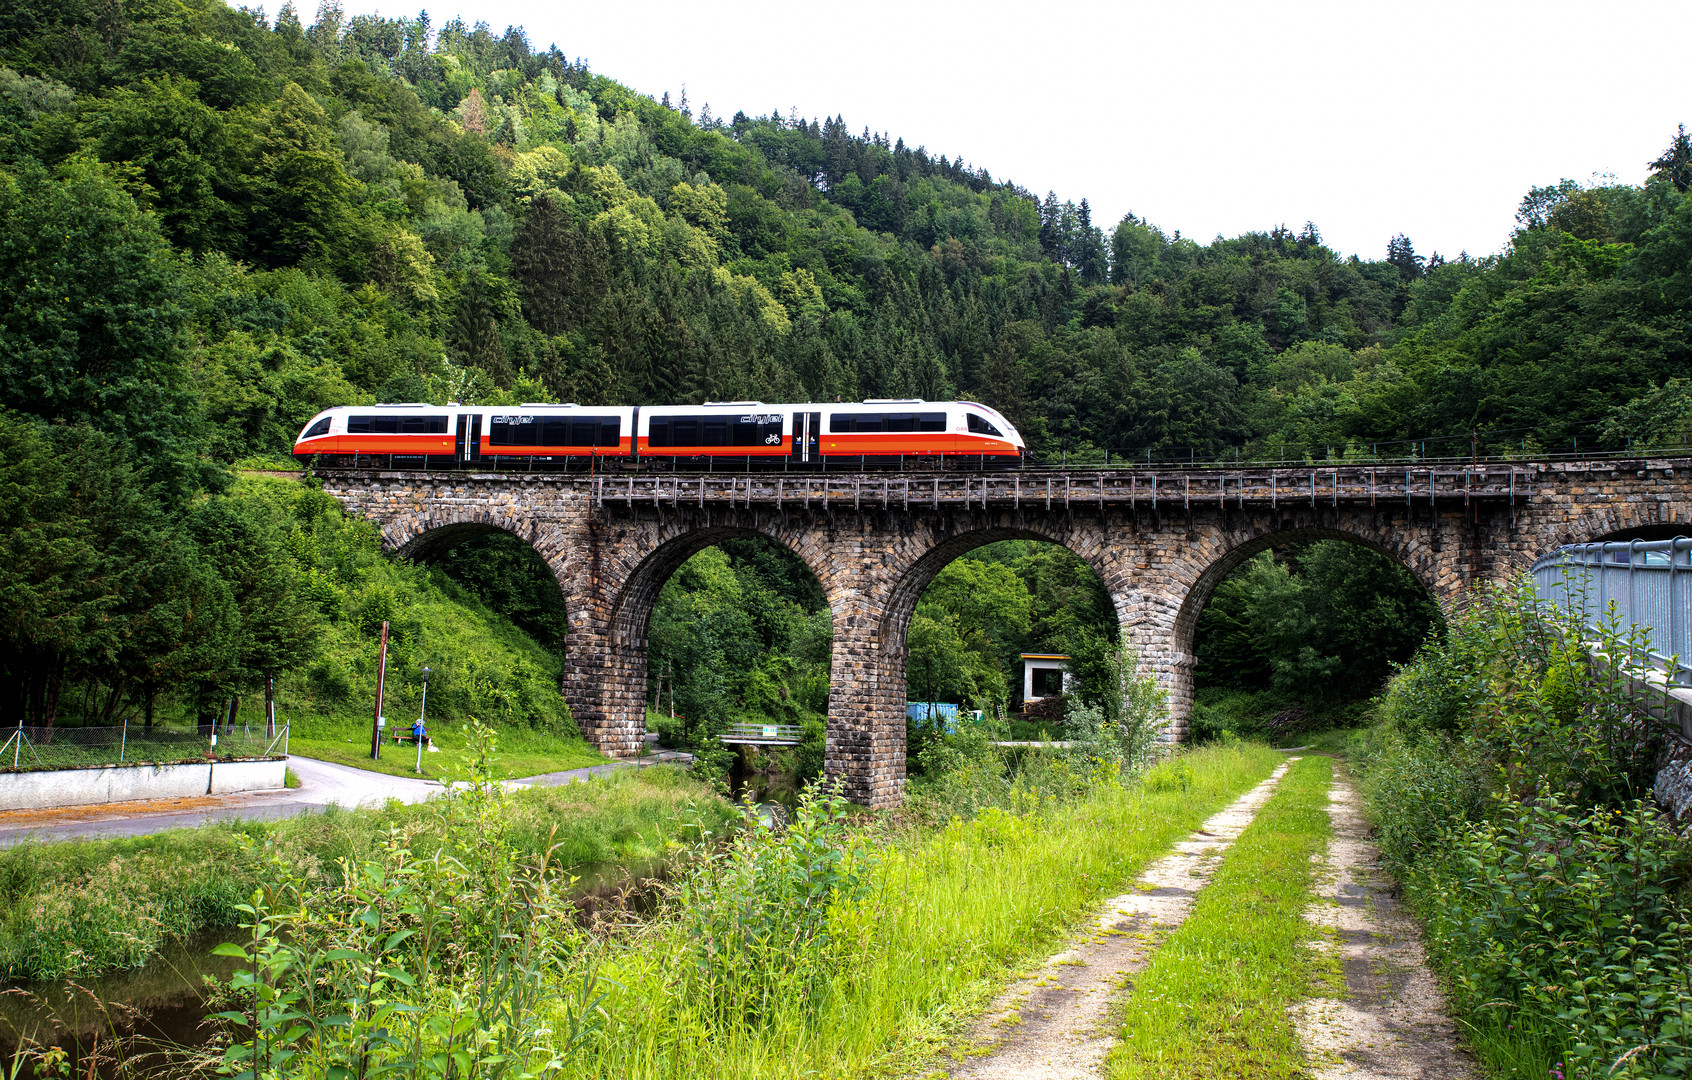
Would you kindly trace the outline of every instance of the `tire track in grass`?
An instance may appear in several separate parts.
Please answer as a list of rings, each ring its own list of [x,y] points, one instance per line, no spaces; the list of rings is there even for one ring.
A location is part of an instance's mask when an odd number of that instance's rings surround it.
[[[1122,1041],[1109,1055],[1103,1072],[1113,1080],[1148,1078],[1288,1078],[1309,1076],[1303,1049],[1289,1010],[1312,994],[1323,974],[1321,960],[1309,946],[1317,930],[1303,917],[1330,831],[1327,803],[1333,763],[1323,756],[1294,759],[1283,782],[1228,852],[1182,926],[1167,939],[1132,986],[1123,1010]]]
[[[1379,850],[1365,839],[1368,833],[1354,788],[1343,776],[1334,782],[1328,810],[1334,824],[1325,877],[1306,916],[1325,932],[1343,972],[1345,999],[1318,998],[1303,1002],[1294,1015],[1318,1080],[1381,1080],[1428,1077],[1432,1080],[1471,1080],[1479,1074],[1471,1058],[1458,1049],[1457,1032],[1446,1011],[1443,997],[1427,965],[1417,922],[1394,901],[1390,882],[1378,866]]]
[[[974,1029],[970,1042],[978,1055],[950,1069],[950,1076],[962,1080],[1067,1080],[1096,1076],[1114,1040],[1108,1019],[1125,977],[1145,967],[1161,938],[1182,923],[1226,852],[1272,795],[1290,765],[1282,764],[1265,780],[1173,846],[1172,852],[1147,867],[1133,891],[1108,901],[1073,946],[1049,958],[1035,973],[1008,988]]]

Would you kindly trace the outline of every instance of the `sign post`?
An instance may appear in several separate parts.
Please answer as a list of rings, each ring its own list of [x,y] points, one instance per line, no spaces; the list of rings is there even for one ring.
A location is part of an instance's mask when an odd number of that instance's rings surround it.
[[[385,670],[387,654],[389,623],[385,621],[381,625],[379,655],[378,681],[373,722],[371,756],[373,760],[379,759],[385,680]]]

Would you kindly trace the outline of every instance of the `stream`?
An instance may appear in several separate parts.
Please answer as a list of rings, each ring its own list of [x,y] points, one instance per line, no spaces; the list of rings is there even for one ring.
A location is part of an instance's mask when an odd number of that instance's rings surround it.
[[[214,946],[240,937],[240,931],[212,933],[166,946],[152,962],[141,968],[91,979],[12,984],[0,996],[0,1068],[13,1077],[46,1075],[16,1060],[20,1037],[28,1044],[61,1046],[66,1052],[71,1076],[115,1077],[123,1073],[162,1076],[187,1072],[184,1055],[208,1042],[210,1031],[201,1027],[206,1015],[205,979],[226,979],[236,964],[232,958],[211,955]]]
[[[88,979],[13,984],[0,991],[0,1075],[20,1080],[47,1076],[97,1078],[139,1077],[156,1080],[189,1074],[196,1055],[205,1053],[214,1031],[204,1023],[208,1009],[206,981],[227,979],[237,961],[211,953],[220,942],[242,940],[243,932],[230,928],[169,945],[145,967]],[[651,882],[665,878],[668,867],[662,858],[639,864],[594,864],[574,869],[576,902],[586,920],[620,911],[650,913],[658,898]],[[798,790],[788,777],[747,768],[744,758],[737,754],[730,778],[731,798],[752,798],[767,821],[785,820],[798,801]],[[63,1047],[66,1062],[50,1073],[17,1058],[20,1039],[27,1045]]]
[[[132,1077],[159,1080],[189,1075],[196,1055],[204,1054],[214,1031],[204,1023],[208,1011],[206,979],[227,980],[238,961],[211,953],[220,942],[245,940],[245,932],[230,928],[166,946],[156,958],[141,968],[85,979],[14,983],[0,990],[0,1076],[23,1080],[69,1077],[110,1080]],[[573,869],[575,902],[586,922],[619,910],[646,913],[654,909],[658,897],[650,882],[665,877],[667,863],[662,857],[649,862],[592,864]],[[61,1071],[45,1072],[32,1062],[17,1060],[20,1037],[26,1045],[62,1047],[67,1057]]]

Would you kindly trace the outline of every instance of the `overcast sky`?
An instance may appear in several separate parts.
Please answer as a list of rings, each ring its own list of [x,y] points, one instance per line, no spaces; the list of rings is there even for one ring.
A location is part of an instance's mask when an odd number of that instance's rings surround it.
[[[487,0],[453,9],[450,1],[429,10],[437,27],[452,16],[525,26],[537,50],[551,44],[642,93],[678,97],[684,83],[695,115],[707,102],[716,116],[796,109],[806,118],[842,114],[854,134],[867,127],[966,161],[1036,192],[1089,203],[1107,231],[1126,211],[1198,240],[1313,220],[1329,244],[1343,253],[1381,258],[1393,233],[1406,233],[1420,254],[1494,253],[1507,241],[1518,199],[1533,185],[1605,174],[1636,184],[1692,111],[1685,52],[1692,37],[1692,2],[1455,2],[1107,3],[1047,2],[952,4],[872,0],[826,5],[747,0],[724,5],[660,0],[631,4]],[[410,7],[346,0],[347,13],[416,14]]]

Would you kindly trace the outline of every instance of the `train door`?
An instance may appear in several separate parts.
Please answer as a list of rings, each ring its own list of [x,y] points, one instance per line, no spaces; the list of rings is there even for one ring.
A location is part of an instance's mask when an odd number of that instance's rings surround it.
[[[480,461],[481,455],[480,448],[481,426],[482,417],[480,413],[459,413],[457,420],[455,453],[457,461],[462,464]]]
[[[820,460],[821,412],[794,412],[793,417],[793,443],[792,456],[800,462],[810,462]]]

